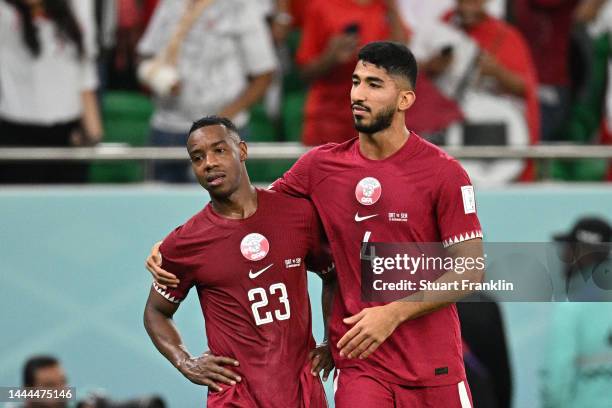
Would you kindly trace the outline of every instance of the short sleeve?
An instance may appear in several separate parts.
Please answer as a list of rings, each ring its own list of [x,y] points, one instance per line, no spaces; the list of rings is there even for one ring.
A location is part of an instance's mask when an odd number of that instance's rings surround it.
[[[173,303],[180,303],[185,299],[190,289],[195,283],[194,272],[193,267],[188,264],[185,260],[185,256],[180,253],[179,248],[178,235],[182,227],[178,227],[164,239],[160,247],[160,251],[162,258],[162,263],[161,267],[165,270],[177,276],[180,281],[179,285],[175,288],[168,287],[165,289],[160,288],[157,284],[153,284],[156,291],[166,299]]]
[[[258,75],[277,70],[278,65],[274,46],[271,34],[265,21],[264,17],[258,7],[254,2],[250,1],[245,4],[243,12],[243,18],[244,24],[242,24],[243,29],[240,35],[240,45],[243,55],[246,69],[250,75]]]
[[[137,46],[137,51],[139,55],[144,56],[155,55],[163,49],[166,45],[175,28],[171,13],[172,2],[176,0],[161,0],[154,13],[142,37]]]
[[[313,148],[298,159],[296,163],[280,178],[275,181],[270,187],[270,189],[296,197],[309,198],[311,191],[311,186],[313,182],[312,174],[316,167],[316,158],[319,148]]]
[[[445,248],[454,244],[468,240],[482,237],[482,230],[477,215],[476,203],[474,189],[466,172],[456,160],[451,160],[440,172],[438,178],[440,184],[435,208],[439,232]]]
[[[309,251],[305,260],[307,269],[320,275],[325,275],[333,272],[335,267],[328,239],[325,234],[321,220],[313,205],[309,202],[308,206],[310,227],[309,228],[310,240]]]

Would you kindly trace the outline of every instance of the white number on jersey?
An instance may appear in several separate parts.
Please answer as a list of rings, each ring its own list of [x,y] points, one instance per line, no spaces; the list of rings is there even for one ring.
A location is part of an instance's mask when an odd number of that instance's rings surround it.
[[[274,320],[273,319],[271,312],[265,312],[265,315],[262,317],[259,311],[260,308],[269,305],[266,289],[260,287],[249,290],[248,295],[249,301],[254,302],[251,306],[255,320],[257,326],[270,323]],[[277,283],[269,286],[269,291],[270,295],[274,295],[276,292],[280,292],[279,301],[283,304],[284,311],[279,310],[275,310],[274,314],[277,320],[286,320],[290,318],[290,306],[287,292],[285,284],[281,283]],[[256,301],[256,295],[260,300]]]

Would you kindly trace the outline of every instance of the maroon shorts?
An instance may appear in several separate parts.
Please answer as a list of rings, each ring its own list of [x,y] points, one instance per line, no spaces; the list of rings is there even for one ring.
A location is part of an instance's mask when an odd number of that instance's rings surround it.
[[[449,408],[473,408],[470,390],[465,380],[456,384],[440,386],[424,387],[401,386],[378,379],[373,375],[356,368],[336,370],[336,376],[334,380],[334,396],[336,408],[436,408],[440,407]]]
[[[307,363],[299,379],[294,379],[300,382],[299,386],[301,396],[297,402],[285,400],[277,394],[273,393],[268,393],[264,390],[256,395],[244,382],[234,386],[223,385],[223,390],[220,392],[208,392],[207,407],[212,408],[259,408],[263,407],[268,408],[328,408],[325,392],[321,381],[319,377],[312,376],[310,372],[310,363]]]

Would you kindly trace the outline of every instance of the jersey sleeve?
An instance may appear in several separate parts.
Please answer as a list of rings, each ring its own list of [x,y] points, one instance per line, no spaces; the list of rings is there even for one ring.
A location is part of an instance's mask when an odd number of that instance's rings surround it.
[[[483,237],[479,220],[477,216],[476,203],[474,189],[466,172],[456,160],[451,160],[441,171],[438,178],[440,182],[436,206],[436,213],[438,228],[443,245],[445,248],[463,241]]]
[[[307,270],[314,272],[321,276],[329,274],[334,272],[335,268],[330,246],[322,225],[321,221],[313,205],[309,203],[309,230],[310,240],[309,251],[305,259]]]
[[[160,247],[160,251],[162,258],[162,263],[161,268],[177,276],[180,282],[176,288],[167,287],[166,289],[162,289],[154,281],[153,285],[156,291],[168,301],[177,304],[183,301],[186,297],[191,287],[195,285],[194,273],[194,269],[181,254],[179,250],[179,240],[178,236],[182,227],[178,227],[164,239]]]
[[[291,196],[302,198],[309,198],[313,181],[312,175],[315,170],[318,148],[314,148],[305,154],[280,178],[270,185],[269,189],[287,194]]]

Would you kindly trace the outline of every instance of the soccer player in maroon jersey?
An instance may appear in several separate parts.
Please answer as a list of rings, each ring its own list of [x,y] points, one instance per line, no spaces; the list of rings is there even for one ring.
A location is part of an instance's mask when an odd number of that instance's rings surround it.
[[[257,189],[251,185],[246,169],[247,148],[231,121],[223,118],[208,117],[195,122],[190,131],[187,146],[193,170],[199,182],[210,193],[211,203],[168,235],[160,246],[163,268],[175,274],[180,282],[171,287],[155,284],[151,288],[144,314],[145,327],[156,347],[189,381],[209,387],[208,407],[273,407],[327,408],[327,403],[321,382],[316,373],[323,368],[325,377],[333,365],[326,345],[316,348],[312,334],[306,265],[312,270],[331,272],[332,263],[317,213],[308,200],[291,197],[281,193]],[[195,358],[187,350],[171,318],[191,287],[195,287],[200,300],[210,352]]]
[[[316,207],[330,242],[335,262],[339,289],[333,303],[329,332],[336,369],[335,400],[336,408],[405,407],[471,408],[471,399],[463,365],[460,327],[454,302],[469,292],[457,290],[450,295],[429,291],[419,291],[422,301],[368,302],[361,298],[361,250],[363,242],[399,243],[438,243],[453,258],[483,258],[482,231],[476,212],[474,191],[468,176],[457,161],[406,128],[405,114],[415,101],[417,66],[413,55],[405,45],[389,42],[373,42],[361,48],[352,78],[351,101],[358,137],[341,144],[328,144],[313,149],[303,156],[272,188],[298,197],[308,197]],[[485,271],[470,267],[461,274],[461,279],[476,283],[482,280]],[[149,259],[149,268],[158,282],[165,282],[173,277],[155,265],[153,255]],[[458,274],[452,271],[440,277],[440,281],[455,281]]]

